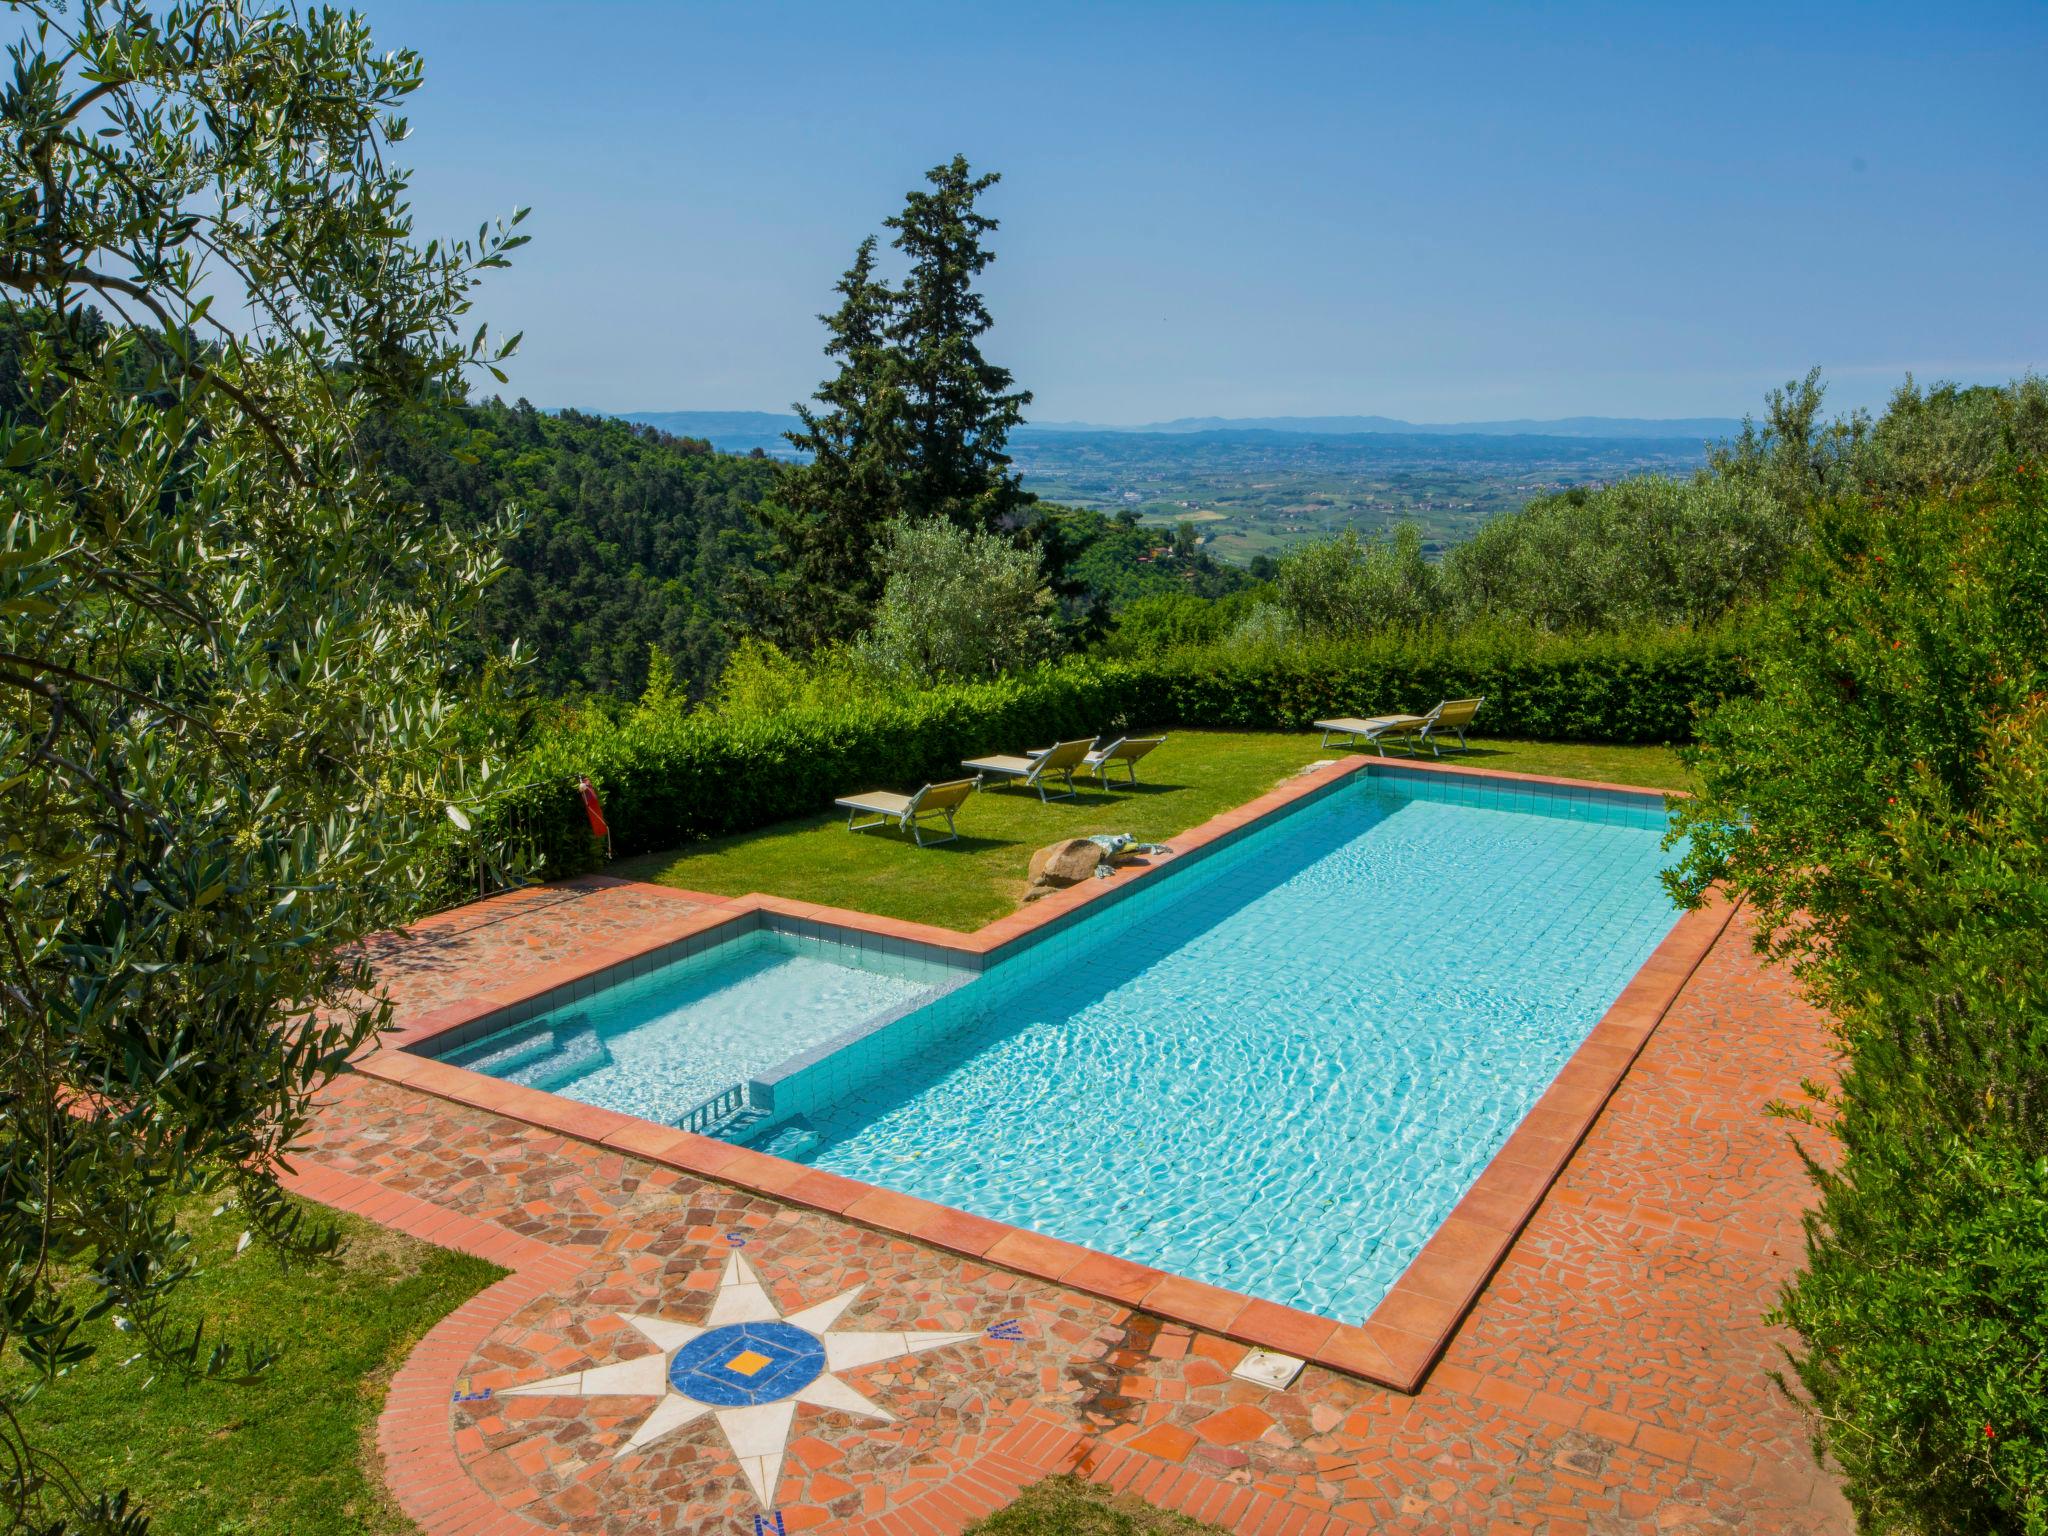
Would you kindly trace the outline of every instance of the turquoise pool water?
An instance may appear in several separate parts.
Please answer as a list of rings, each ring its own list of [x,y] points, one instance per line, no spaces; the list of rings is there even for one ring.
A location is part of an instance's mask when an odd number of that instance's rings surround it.
[[[927,1039],[757,1144],[822,1167],[1233,1289],[1353,1322],[1369,1314],[1676,919],[1660,885],[1662,805],[1473,793],[1464,804],[1443,785],[1359,778],[1349,786],[953,994],[904,1024],[931,1021]]]
[[[1662,888],[1664,808],[1651,797],[1555,792],[1451,775],[1357,773],[1264,827],[1166,866],[975,976],[876,946],[755,933],[463,1048],[449,1060],[671,1125],[746,1102],[717,1132],[787,1157],[1261,1297],[1353,1322],[1367,1317],[1677,917]]]

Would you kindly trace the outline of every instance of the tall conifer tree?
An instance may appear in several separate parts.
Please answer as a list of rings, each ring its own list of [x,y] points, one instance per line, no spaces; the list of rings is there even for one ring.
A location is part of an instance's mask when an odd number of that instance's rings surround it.
[[[850,638],[867,627],[880,594],[878,541],[881,529],[896,518],[944,517],[966,528],[1016,531],[1037,499],[1023,490],[1004,447],[1032,396],[1012,389],[1012,374],[987,362],[978,342],[993,322],[974,281],[995,257],[982,243],[998,222],[976,210],[976,198],[1000,179],[993,173],[974,176],[963,156],[926,173],[931,189],[909,192],[902,212],[886,221],[910,267],[900,288],[875,276],[876,239],[868,238],[837,286],[842,305],[822,319],[830,333],[825,352],[840,365],[808,404],[795,407],[803,424],[787,438],[810,459],[783,470],[775,496],[759,512],[774,541],[773,578],[750,584],[747,595],[758,629],[799,650]]]
[[[801,649],[849,638],[869,623],[882,586],[875,549],[879,530],[900,514],[908,449],[905,406],[888,332],[899,295],[873,273],[877,240],[871,235],[860,245],[854,262],[835,286],[843,301],[835,313],[819,316],[830,333],[825,352],[840,361],[837,374],[820,385],[811,404],[796,404],[802,429],[786,434],[792,445],[810,455],[809,462],[787,466],[761,515],[776,543],[777,580],[757,601],[765,629]]]
[[[1012,373],[987,361],[978,340],[994,323],[974,281],[995,258],[982,242],[999,224],[976,209],[977,197],[1000,180],[996,172],[974,176],[963,155],[926,173],[932,189],[909,192],[902,213],[885,221],[911,266],[896,302],[889,337],[907,410],[909,463],[904,485],[904,511],[911,516],[944,516],[967,527],[1006,528],[1036,499],[1024,491],[1005,451],[1008,433],[1021,423],[1031,393],[1012,390]]]

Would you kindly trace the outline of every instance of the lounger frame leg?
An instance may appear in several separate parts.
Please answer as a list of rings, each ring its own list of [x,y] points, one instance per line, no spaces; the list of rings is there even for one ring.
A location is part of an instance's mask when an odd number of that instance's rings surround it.
[[[1049,803],[1051,799],[1070,799],[1075,797],[1078,792],[1070,770],[1061,776],[1066,787],[1064,794],[1056,796],[1049,796],[1042,779],[1036,780],[1035,785],[1043,803]]]
[[[922,838],[919,823],[914,817],[908,823],[916,844],[919,848],[934,846],[939,846],[958,839],[958,835],[954,820],[954,812],[950,808],[943,811],[948,829],[948,836],[944,838],[934,838],[928,842]]]
[[[870,822],[855,824],[859,811],[850,811],[848,818],[848,831],[853,832],[869,830],[890,825],[892,821],[898,819],[878,814]]]

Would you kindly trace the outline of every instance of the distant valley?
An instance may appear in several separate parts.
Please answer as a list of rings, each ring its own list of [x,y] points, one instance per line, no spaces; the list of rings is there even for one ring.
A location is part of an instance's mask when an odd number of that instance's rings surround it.
[[[1011,452],[1030,489],[1049,500],[1106,511],[1130,511],[1151,525],[1193,521],[1214,555],[1240,564],[1348,526],[1370,535],[1413,519],[1436,550],[1461,540],[1498,513],[1572,485],[1604,484],[1640,472],[1683,472],[1704,463],[1711,443],[1739,432],[1741,422],[1725,417],[1665,421],[1596,417],[1431,425],[1380,417],[1346,417],[1189,418],[1136,428],[1067,423],[1026,425],[1011,438]],[[624,413],[626,418],[681,436],[705,439],[722,452],[793,456],[782,433],[796,425],[795,416],[768,412],[652,411]]]

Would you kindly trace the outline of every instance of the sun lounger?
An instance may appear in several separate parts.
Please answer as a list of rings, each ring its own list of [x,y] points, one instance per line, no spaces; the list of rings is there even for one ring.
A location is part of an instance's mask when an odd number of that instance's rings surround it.
[[[1367,718],[1347,717],[1316,721],[1314,725],[1324,733],[1320,745],[1328,746],[1333,736],[1347,738],[1352,745],[1358,742],[1375,745],[1384,757],[1386,740],[1414,736],[1431,723],[1432,717],[1404,714]]]
[[[979,781],[971,778],[939,784],[928,784],[910,796],[881,791],[840,798],[834,804],[849,810],[848,831],[861,831],[886,826],[909,830],[918,847],[926,846],[919,827],[920,820],[942,816],[948,828],[948,838],[934,840],[934,846],[958,838],[954,822],[955,811],[977,787]],[[860,823],[855,819],[864,812],[875,819]]]
[[[1443,701],[1425,715],[1402,714],[1365,718],[1346,717],[1314,722],[1324,733],[1321,744],[1327,746],[1334,735],[1374,745],[1383,757],[1389,739],[1404,745],[1404,749],[1414,756],[1413,741],[1428,744],[1433,755],[1441,755],[1435,739],[1441,730],[1456,733],[1461,751],[1465,749],[1465,732],[1483,698]]]
[[[1073,773],[1095,746],[1094,738],[1060,743],[1040,754],[1000,755],[965,761],[962,766],[984,777],[1016,781],[1024,787],[1036,789],[1043,801],[1052,798],[1071,798],[1075,791]],[[1044,782],[1057,777],[1066,787],[1063,795],[1048,796]]]
[[[1106,774],[1113,765],[1120,763],[1126,767],[1130,783],[1136,784],[1136,763],[1164,742],[1165,738],[1126,738],[1119,739],[1107,747],[1089,752],[1081,762],[1083,772],[1092,770],[1100,781],[1106,783]]]
[[[1459,751],[1469,750],[1465,741],[1466,732],[1477,710],[1484,701],[1481,697],[1442,702],[1432,713],[1434,717],[1426,729],[1418,734],[1418,739],[1428,741],[1434,755],[1441,755],[1437,747],[1437,738],[1447,732],[1457,735]]]

